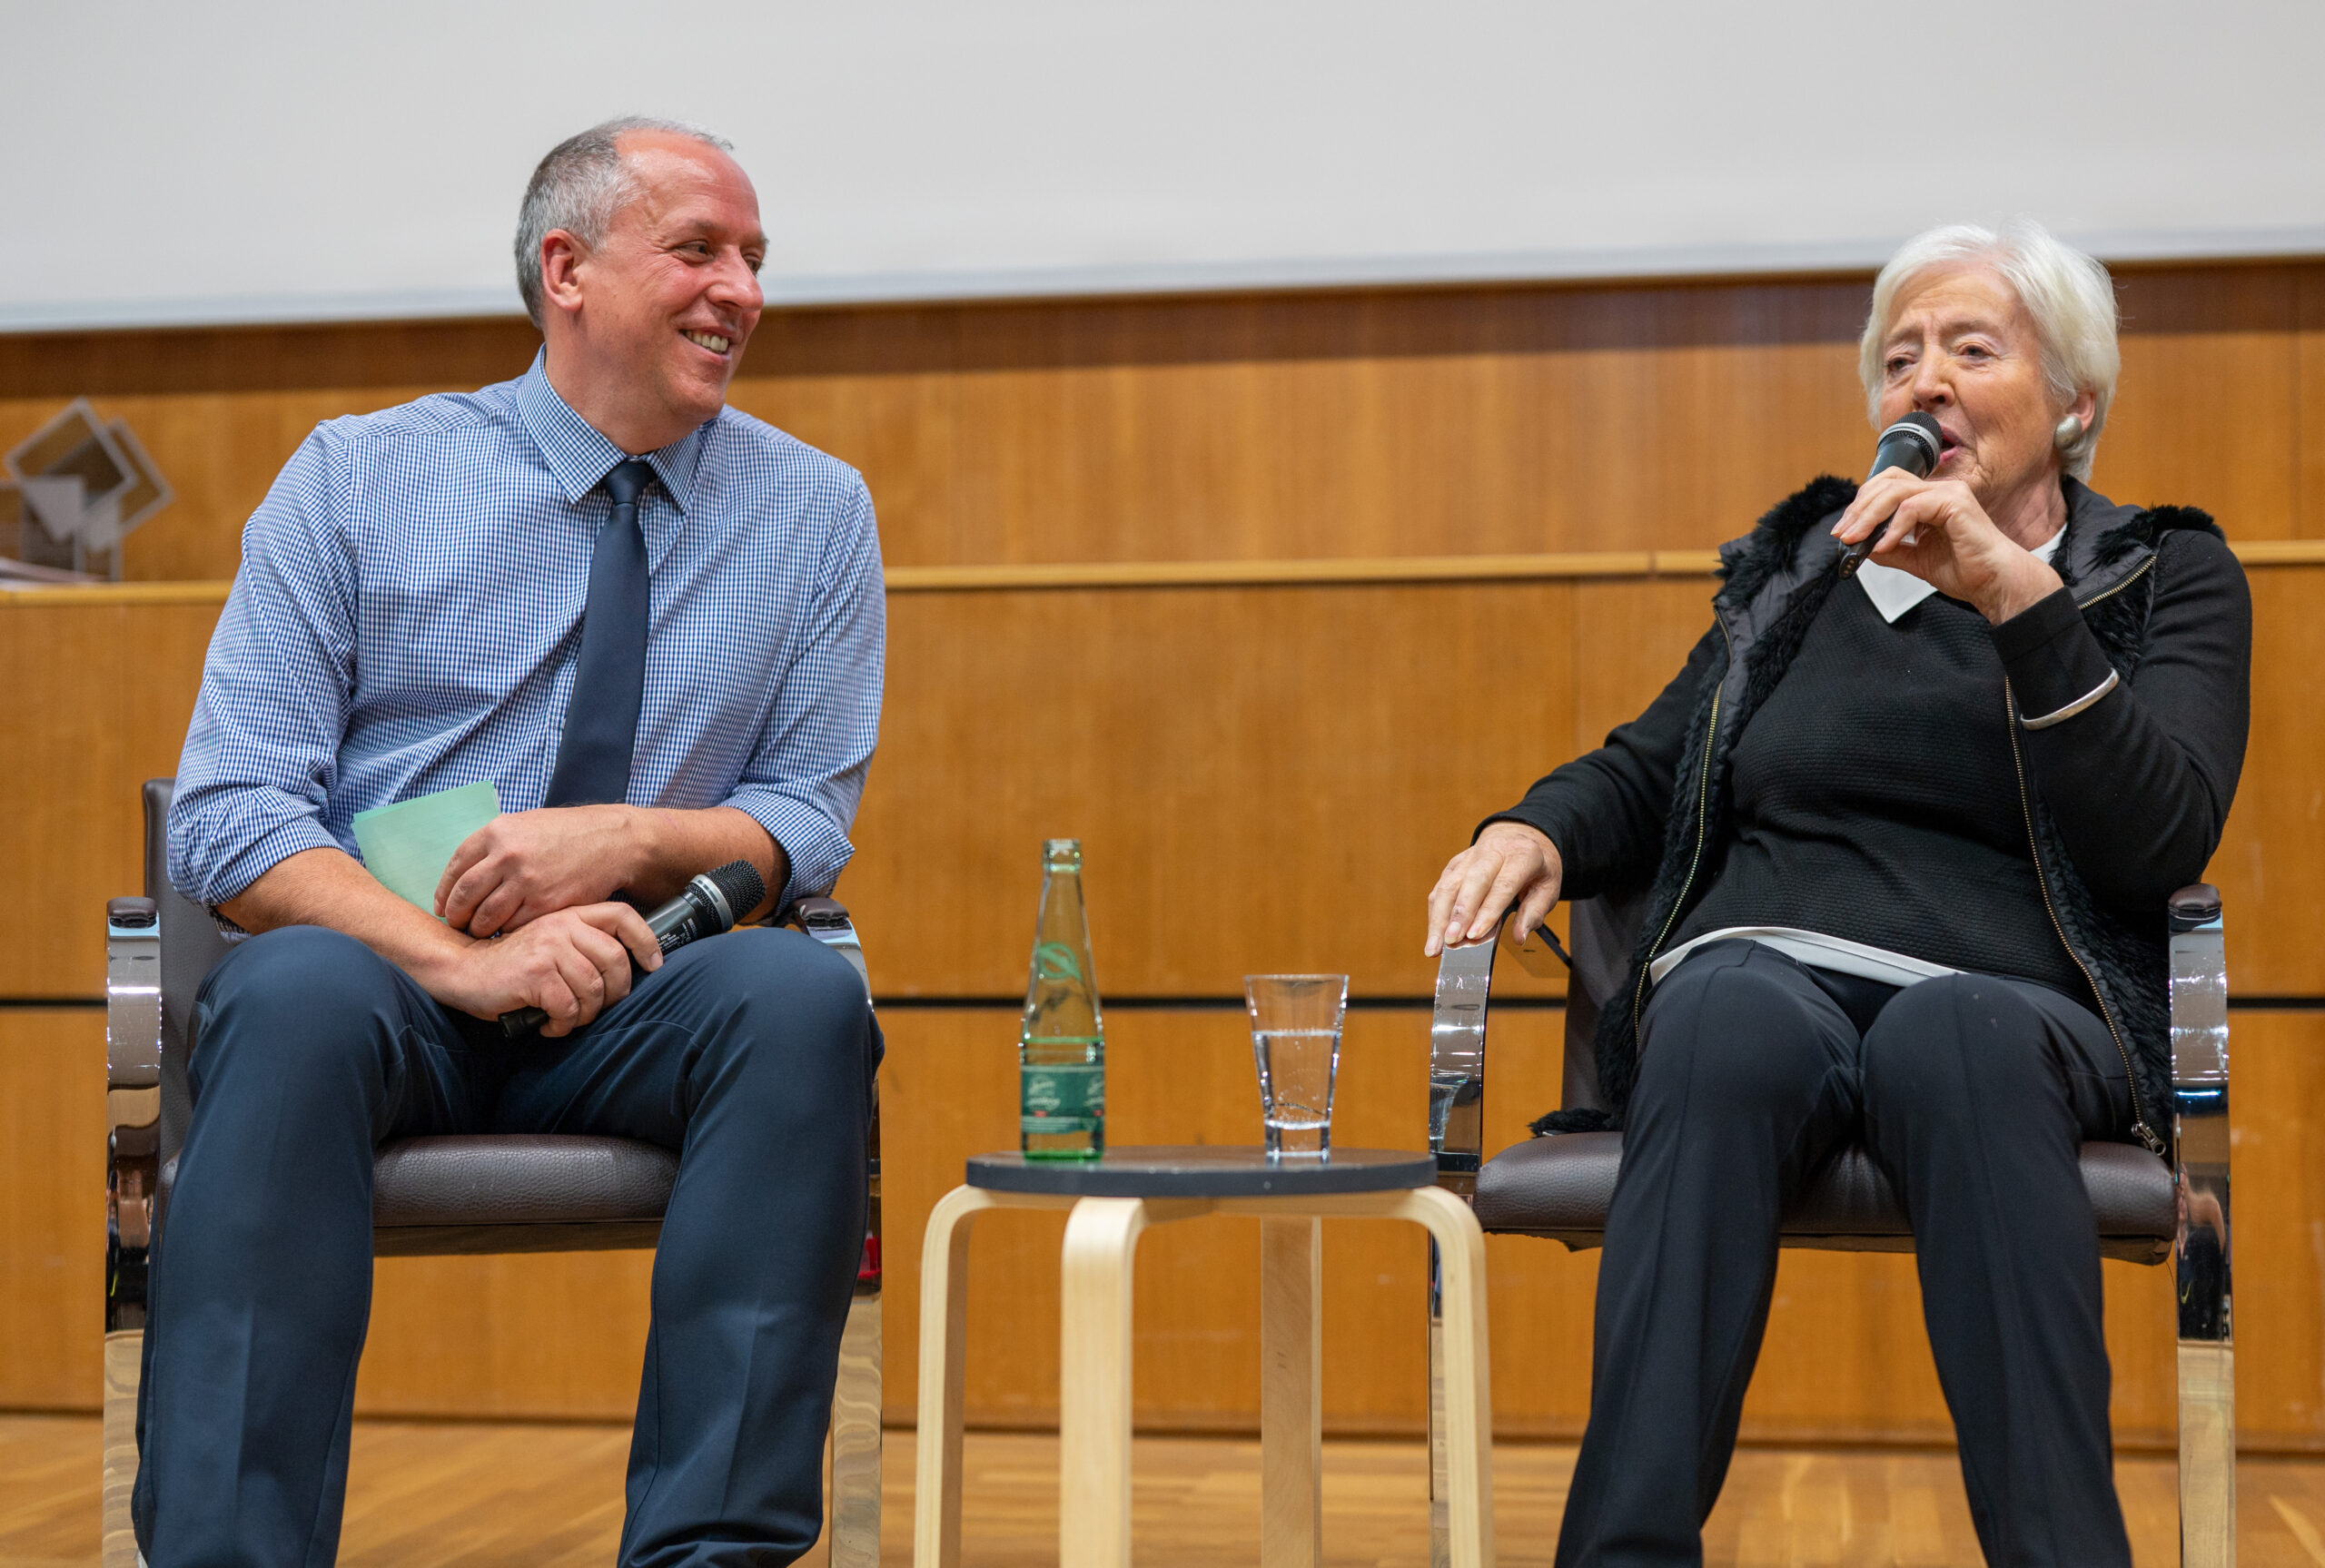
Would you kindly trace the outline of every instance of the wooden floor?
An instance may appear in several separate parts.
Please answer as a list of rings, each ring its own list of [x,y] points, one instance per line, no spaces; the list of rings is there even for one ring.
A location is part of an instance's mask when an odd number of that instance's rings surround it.
[[[347,1568],[559,1568],[610,1563],[618,1534],[628,1430],[608,1425],[485,1425],[371,1421],[358,1424],[341,1562]],[[1979,1559],[1954,1458],[1949,1453],[1744,1449],[1706,1535],[1711,1564],[1975,1564]],[[1253,1564],[1258,1524],[1257,1444],[1232,1438],[1140,1438],[1134,1519],[1142,1568]],[[97,1562],[99,1425],[94,1417],[0,1416],[0,1568],[89,1568]],[[1416,1443],[1344,1441],[1326,1444],[1326,1549],[1332,1568],[1427,1568],[1425,1454]],[[1044,1435],[971,1434],[966,1441],[965,1568],[1055,1563],[1055,1438]],[[2325,1568],[2325,1460],[2249,1459],[2240,1468],[2242,1568]],[[1574,1450],[1568,1445],[1500,1444],[1495,1453],[1500,1561],[1512,1568],[1549,1563]],[[2117,1467],[2139,1568],[2168,1568],[2177,1561],[2171,1463],[2132,1457]],[[885,1565],[904,1568],[909,1560],[913,1434],[890,1432],[885,1450]]]

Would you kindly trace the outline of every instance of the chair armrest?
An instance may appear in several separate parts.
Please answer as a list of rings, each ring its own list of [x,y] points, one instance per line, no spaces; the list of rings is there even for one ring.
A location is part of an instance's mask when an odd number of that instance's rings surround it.
[[[801,898],[779,912],[775,923],[792,926],[836,951],[851,964],[866,986],[867,1006],[872,1003],[868,970],[855,927],[846,907],[826,895]],[[855,1295],[877,1298],[883,1278],[881,1124],[876,1080],[873,1087],[872,1114],[867,1134],[868,1211],[866,1238],[860,1257]],[[876,1366],[876,1342],[872,1356]]]
[[[837,952],[850,963],[865,984],[868,999],[871,990],[867,967],[857,934],[846,908],[833,898],[813,894],[797,900],[779,912],[775,923],[796,929]]]
[[[2179,1285],[2179,1336],[2182,1343],[2232,1344],[2230,1313],[2231,1265],[2230,1205],[2229,1035],[2221,898],[2211,884],[2193,884],[2172,894],[2168,906],[2172,1095],[2172,1160],[2181,1214],[2174,1258]]]
[[[107,1081],[109,1089],[148,1089],[159,1086],[162,1047],[162,1010],[159,912],[153,899],[134,897],[110,900],[107,906],[106,1039],[107,1044]]]
[[[2172,1074],[2176,1100],[2184,1100],[2190,1093],[2225,1095],[2228,1071],[2227,1003],[2221,896],[2214,886],[2200,883],[2178,891],[2169,902]]]
[[[1472,1197],[1482,1155],[1487,1011],[1498,940],[1490,936],[1479,942],[1447,947],[1441,953],[1433,1006],[1429,1089],[1429,1148],[1437,1163],[1438,1184],[1467,1198]]]
[[[117,898],[107,905],[106,1042],[106,1121],[107,1125],[105,1326],[107,1333],[142,1329],[145,1323],[147,1262],[154,1226],[160,1172],[163,1021],[159,910],[151,898]]]

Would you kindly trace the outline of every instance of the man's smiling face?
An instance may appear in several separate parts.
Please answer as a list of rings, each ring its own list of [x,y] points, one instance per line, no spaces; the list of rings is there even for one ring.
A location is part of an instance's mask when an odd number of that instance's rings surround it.
[[[654,446],[665,445],[717,415],[764,303],[757,275],[767,249],[754,189],[738,165],[723,152],[689,137],[658,132],[625,134],[618,144],[630,173],[634,193],[618,209],[599,244],[578,256],[572,270],[579,307],[573,319],[589,387],[559,388],[574,405],[619,406],[626,429],[652,432]]]

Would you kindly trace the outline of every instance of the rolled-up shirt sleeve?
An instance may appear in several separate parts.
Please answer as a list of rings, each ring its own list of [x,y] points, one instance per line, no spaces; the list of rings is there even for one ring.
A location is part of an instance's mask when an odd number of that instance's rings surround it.
[[[858,478],[826,537],[810,604],[779,695],[741,778],[723,803],[746,812],[763,825],[787,857],[790,877],[777,904],[831,890],[855,851],[848,835],[877,738],[885,666],[885,588],[873,503]]]
[[[342,846],[320,820],[332,785],[352,687],[356,576],[343,528],[351,479],[345,451],[325,425],[311,435],[286,466],[244,530],[242,563],[210,646],[178,773],[168,823],[168,873],[173,885],[188,899],[213,907],[239,895],[280,861],[309,848]]]

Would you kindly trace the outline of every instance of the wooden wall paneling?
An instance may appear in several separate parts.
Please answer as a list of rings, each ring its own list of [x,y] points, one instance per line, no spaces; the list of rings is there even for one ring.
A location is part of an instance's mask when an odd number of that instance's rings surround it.
[[[918,1250],[897,1243],[917,1236],[929,1208],[959,1179],[967,1155],[1014,1144],[1014,1016],[1001,1010],[888,1011],[883,1111],[916,1136],[891,1152],[885,1178],[890,1238],[884,1400],[891,1420],[910,1420],[917,1390],[911,1358],[918,1326]],[[1250,1429],[1258,1412],[1258,1228],[1248,1220],[1209,1219],[1151,1232],[1141,1243],[1136,1329],[1138,1420],[1149,1429]],[[1425,1245],[1401,1226],[1336,1221],[1325,1239],[1325,1404],[1334,1431],[1417,1431],[1423,1418]],[[1246,1022],[1236,1011],[1129,1011],[1109,1016],[1109,1140],[1115,1143],[1250,1143],[1258,1138],[1258,1100]],[[1055,1421],[1060,1217],[1010,1212],[980,1218],[971,1249],[966,1405],[972,1424],[1038,1426]],[[1412,1147],[1424,1125],[1428,1013],[1401,1010],[1352,1012],[1345,1033],[1335,1139],[1349,1147]],[[1509,1343],[1521,1378],[1550,1344],[1548,1383],[1562,1386],[1588,1360],[1588,1270],[1571,1270],[1547,1293],[1572,1320],[1560,1336],[1544,1339],[1541,1305],[1505,1292],[1499,1254],[1494,1263],[1496,1353]],[[1511,1011],[1498,1025],[1497,1050],[1520,1079],[1555,1078],[1556,1012]],[[1524,1090],[1499,1119],[1522,1133]]]
[[[1524,627],[1564,626],[1572,590],[1564,583],[1451,587],[1112,591],[899,597],[892,602],[888,716],[858,824],[859,854],[842,888],[872,930],[914,930],[916,941],[882,979],[896,994],[1006,995],[1020,992],[1042,837],[1083,838],[1101,985],[1115,994],[1237,994],[1244,972],[1318,968],[1350,972],[1360,993],[1426,994],[1434,972],[1421,954],[1423,899],[1446,858],[1468,842],[1474,823],[1532,777],[1545,737],[1570,730],[1565,637],[1553,636],[1520,663]]]
[[[1709,543],[1738,530],[1776,498],[1861,447],[1865,433],[1842,334],[1853,339],[1861,285],[1803,284],[1383,294],[1001,308],[963,316],[961,498],[987,560],[1179,558],[1495,552]],[[1772,329],[1815,334],[1808,342],[1770,342]]]
[[[1680,671],[1696,643],[1713,626],[1712,598],[1718,584],[1708,577],[1664,581],[1587,582],[1576,584],[1571,630],[1576,695],[1573,728],[1556,762],[1580,755],[1601,745],[1610,730],[1637,717]]]
[[[174,773],[216,612],[215,605],[193,605],[0,606],[0,651],[10,675],[0,685],[0,753],[21,761],[0,775],[0,853],[25,896],[0,919],[0,997],[96,996],[103,991],[104,899],[143,892],[142,781]]]
[[[105,1204],[104,1016],[94,1011],[0,1010],[0,1409],[96,1409],[101,1400]]]
[[[21,997],[92,996],[103,991],[103,899],[143,890],[134,790],[122,787],[132,742],[124,722],[124,681],[134,658],[124,638],[128,612],[121,606],[11,611],[0,606],[0,649],[5,649],[8,676],[0,685],[0,751],[12,764],[0,771],[0,859],[20,895],[7,919],[10,938],[0,956],[0,993]]]
[[[367,1414],[626,1418],[636,1395],[650,1258],[642,1254],[382,1261],[358,1403]],[[94,1402],[102,1208],[101,1014],[0,1012],[0,1083],[10,1158],[0,1175],[0,1332],[13,1349],[0,1369],[0,1406],[84,1408]],[[2311,1013],[2236,1013],[2241,1424],[2251,1446],[2325,1447],[2325,1263],[2312,1241],[2325,1220],[2325,1154],[2305,1112],[2325,1089],[2325,1020]],[[1925,1346],[1911,1258],[1787,1252],[1745,1426],[1748,1436],[1774,1441],[1944,1440],[1948,1428]],[[1005,1010],[889,1011],[884,1094],[893,1137],[886,1178],[889,1265],[885,1399],[891,1419],[911,1419],[917,1317],[917,1234],[968,1153],[1010,1144],[1014,1112],[1014,1019]],[[1145,1243],[1139,1302],[1140,1420],[1152,1428],[1248,1427],[1256,1414],[1256,1231],[1246,1222],[1208,1221],[1159,1231]],[[1327,1416],[1339,1431],[1411,1431],[1420,1422],[1420,1246],[1396,1226],[1335,1226],[1327,1244]],[[1595,1256],[1520,1238],[1490,1241],[1498,1420],[1508,1434],[1572,1435],[1587,1411]],[[1247,1037],[1238,1013],[1124,1011],[1109,1021],[1115,1141],[1250,1141],[1257,1111]],[[1054,1217],[1008,1214],[984,1220],[973,1251],[969,1410],[984,1425],[1039,1425],[1054,1418],[1058,1224]],[[1352,1014],[1344,1053],[1341,1136],[1347,1144],[1410,1145],[1424,1115],[1425,1012],[1400,1010]],[[2108,1321],[2119,1439],[2154,1446],[2168,1441],[2173,1407],[2169,1270],[2108,1266]],[[1558,1012],[1507,1011],[1496,1018],[1489,1067],[1489,1144],[1504,1148],[1557,1093]]]
[[[1017,1109],[1015,1016],[1004,1009],[935,1010],[890,1008],[880,1014],[886,1051],[881,1069],[885,1256],[882,1397],[886,1421],[909,1425],[916,1418],[921,1242],[926,1217],[939,1199],[962,1181],[970,1154],[1014,1146]],[[968,1400],[985,1425],[1028,1425],[1054,1422],[1059,1333],[1057,1275],[1064,1217],[1017,1209],[982,1216],[975,1221],[970,1249]],[[867,923],[860,926],[876,987],[895,949],[911,939]],[[1124,1013],[1109,1019],[1110,1050],[1118,1059]]]
[[[89,396],[102,416],[126,418],[177,493],[175,501],[130,537],[124,552],[127,576],[147,580],[228,578],[238,562],[241,528],[296,447],[320,419],[391,406],[431,390],[469,390],[522,373],[539,341],[528,322],[491,320],[364,324],[0,335],[0,449],[13,444],[76,396]]]
[[[1868,436],[1853,363],[1865,282],[1843,278],[779,311],[766,317],[734,400],[862,468],[874,488],[891,563],[1237,558],[1709,547],[1818,471],[1860,472]],[[520,374],[537,341],[524,322],[479,322],[68,334],[0,339],[0,441],[12,441],[77,392],[133,420],[181,498],[129,542],[131,573],[148,578],[231,576],[240,526],[315,420]],[[2125,389],[2097,479],[2122,498],[2207,504],[2244,538],[2292,532],[2300,399],[2296,330],[2316,266],[2124,270]]]
[[[2312,568],[2273,567],[2249,570],[2255,626],[2251,718],[2247,756],[2222,842],[2207,873],[2227,900],[2231,985],[2245,994],[2325,994],[2325,906],[2318,897],[2316,869],[2325,865],[2325,734],[2317,723],[2316,673],[2325,669],[2325,573]]]
[[[845,885],[880,925],[945,911],[883,979],[900,994],[1008,994],[1020,984],[1012,896],[1034,899],[1033,842],[1077,824],[1093,842],[1092,889],[1101,931],[1115,922],[1106,984],[1122,992],[1231,992],[1248,966],[1290,962],[1347,965],[1366,992],[1420,994],[1430,980],[1409,929],[1423,892],[1479,818],[1636,713],[1677,667],[1707,618],[1708,584],[1680,581],[900,596],[894,606],[889,717],[857,834],[863,850]],[[0,649],[16,676],[0,695],[0,738],[42,764],[0,781],[4,845],[22,885],[40,894],[8,916],[15,940],[0,946],[0,995],[95,994],[103,957],[97,924],[44,916],[139,887],[137,784],[174,768],[215,609],[203,606],[39,606],[0,608]],[[2318,909],[2295,869],[2325,854],[2324,776],[2303,676],[2325,661],[2313,567],[2253,568],[2257,635],[2252,745],[2226,839],[2211,872],[2232,898],[2231,955],[2241,990],[2281,995],[2325,990]]]
[[[1866,436],[1851,363],[1862,280],[793,311],[770,316],[736,400],[865,468],[894,564],[1345,556],[1710,545],[1819,468],[1855,472]],[[1105,990],[1225,993],[1258,967],[1347,967],[1372,992],[1426,991],[1416,932],[1420,893],[1479,816],[1644,705],[1705,626],[1709,584],[1689,581],[899,596],[887,725],[845,893],[865,916],[884,991],[1010,994],[1020,985],[1038,836],[1083,830]],[[82,392],[132,419],[185,498],[131,541],[136,576],[228,576],[242,521],[314,419],[517,374],[533,348],[522,323],[0,337],[0,445]],[[214,606],[0,606],[0,743],[26,758],[0,801],[22,896],[0,966],[0,995],[94,991],[101,959],[95,902],[137,884],[135,784],[173,765]],[[2325,266],[2125,271],[2126,383],[2097,481],[2123,498],[2205,505],[2238,537],[2314,537],[2325,465]],[[395,1261],[382,1267],[366,1409],[622,1416],[634,1398],[647,1261],[612,1257]],[[2304,1017],[2237,1014],[2247,1437],[2271,1444],[2319,1444],[2317,1162],[2298,1120],[2319,1039]],[[2318,912],[2300,873],[2324,849],[2306,676],[2320,664],[2313,568],[2259,567],[2253,751],[2220,858],[2238,991],[2320,991]],[[1747,1429],[1766,1435],[1908,1435],[1938,1430],[1905,1260],[1788,1257]],[[911,1237],[969,1148],[1007,1143],[1012,1087],[1008,1012],[891,1012],[890,1113],[953,1152],[890,1160],[891,1313],[905,1314]],[[1211,1223],[1151,1238],[1152,1423],[1200,1425],[1243,1419],[1240,1227]],[[1503,1238],[1492,1243],[1501,1414],[1509,1430],[1574,1431],[1586,1395],[1591,1257]],[[1247,1116],[1236,1015],[1119,1013],[1118,1126],[1218,1138]],[[1329,1342],[1384,1348],[1335,1378],[1348,1429],[1388,1429],[1410,1415],[1399,1326],[1419,1244],[1355,1226],[1326,1246],[1339,1300]],[[975,1387],[984,1420],[1038,1419],[1044,1395],[1004,1351],[1035,1342],[1054,1366],[1055,1238],[990,1221],[993,1260],[972,1284],[980,1320],[1017,1323]],[[2154,1433],[2169,1413],[2169,1329],[2146,1305],[2162,1273],[2109,1268],[2121,1430]],[[1557,1093],[1556,1012],[1499,1020],[1493,1114],[1506,1141]],[[12,1134],[1,1178],[17,1206],[55,1200],[57,1236],[77,1235],[67,1177]],[[18,1315],[6,1376],[80,1354],[64,1297]],[[45,1107],[81,1058],[8,1057]],[[1381,1064],[1418,1050],[1393,1014],[1351,1026]],[[1407,1111],[1354,1087],[1347,1112],[1406,1142]],[[87,923],[31,919],[33,910],[86,907]],[[910,1382],[890,1328],[891,1400]]]
[[[1587,1418],[1590,1388],[1592,1337],[1599,1252],[1569,1250],[1561,1244],[1528,1238],[1487,1238],[1495,1426],[1503,1435],[1568,1436],[1578,1435]],[[1562,1011],[1489,1011],[1484,1146],[1489,1155],[1529,1139],[1529,1122],[1558,1104],[1563,1064]],[[1515,965],[1497,965],[1497,992]]]
[[[323,419],[391,406],[434,387],[383,389],[370,394],[278,389],[243,392],[125,392],[92,398],[99,417],[126,419],[173,489],[174,500],[129,537],[124,547],[125,576],[143,581],[229,578],[239,559],[241,528],[284,463],[315,424]],[[64,407],[67,397],[0,398],[0,448],[11,447]]]
[[[955,475],[959,434],[955,309],[896,308],[885,310],[771,311],[764,315],[729,394],[731,405],[777,426],[811,445],[841,457],[866,475],[878,513],[884,553],[890,565],[915,559],[978,559],[970,542],[958,537]]]
[[[970,306],[956,311],[954,507],[942,519],[884,501],[892,561],[1190,558],[1566,549],[1577,537],[1623,544],[1716,542],[1818,468],[1853,462],[1865,435],[1849,353],[1865,293],[1860,282],[1503,290]],[[818,378],[855,373],[832,350],[846,334],[815,312],[782,318],[773,366],[757,351],[739,403],[809,438],[839,429],[822,419]],[[922,377],[946,360],[932,339],[895,361],[895,330],[882,330],[883,374]],[[864,460],[877,496],[899,482],[917,498],[928,478]]]
[[[2325,264],[2311,262],[2297,268],[2294,368],[2296,459],[2292,519],[2287,531],[2294,537],[2309,538],[2325,537]]]
[[[463,1417],[629,1420],[636,1409],[647,1332],[652,1253],[643,1251],[465,1257],[399,1257],[376,1260],[371,1326],[357,1385],[356,1411],[369,1416],[459,1415]]]
[[[734,401],[860,466],[880,504],[889,559],[900,563],[1501,552],[1717,542],[1817,469],[1855,465],[1865,437],[1849,364],[1863,284],[1817,282],[1390,293],[777,312],[767,317]],[[64,335],[0,341],[0,440],[14,440],[80,391],[132,421],[179,491],[179,501],[131,539],[128,566],[141,578],[229,577],[242,523],[315,421],[519,374],[534,345],[521,323],[480,321],[432,325]]]
[[[2237,1014],[2242,1430],[2256,1447],[2325,1446],[2325,1389],[2315,1348],[2325,1266],[2310,1244],[2325,1186],[2300,1108],[2316,1100],[2325,1023],[2306,1014]],[[1946,1442],[1951,1429],[1926,1346],[1913,1258],[1787,1251],[1745,1427],[1754,1440]],[[1256,1232],[1246,1223],[1209,1221],[1155,1232],[1143,1244],[1138,1318],[1139,1420],[1149,1428],[1247,1427],[1256,1413]],[[920,1134],[890,1163],[890,1237],[910,1238],[971,1151],[1008,1145],[1014,1107],[1013,1021],[1004,1011],[889,1012],[890,1059],[884,1081],[890,1116]],[[1327,1239],[1326,1415],[1338,1432],[1418,1429],[1420,1247],[1391,1227],[1335,1226]],[[1519,1238],[1489,1241],[1499,1425],[1509,1435],[1572,1435],[1587,1413],[1596,1256]],[[1255,1112],[1247,1040],[1236,1013],[1125,1011],[1110,1020],[1110,1134],[1116,1142],[1249,1141]],[[1008,1215],[984,1220],[972,1250],[970,1418],[984,1425],[1040,1425],[1054,1418],[1057,1251],[1062,1227],[1055,1216]],[[2174,1405],[2170,1270],[2110,1264],[2106,1282],[2118,1439],[2142,1446],[2169,1445]],[[1352,1014],[1344,1055],[1341,1136],[1349,1143],[1409,1144],[1420,1116],[1426,1014],[1399,1011]],[[1489,1144],[1504,1148],[1556,1094],[1558,1013],[1517,1011],[1496,1019],[1489,1063]],[[915,1392],[908,1356],[917,1323],[916,1252],[892,1247],[886,1400],[891,1418],[909,1420]]]
[[[2119,401],[2102,437],[2092,483],[2114,500],[2146,505],[2175,503],[2211,511],[2231,538],[2278,538],[2296,536],[2297,423],[2302,391],[2296,376],[2297,269],[2281,266],[2225,266],[2201,271],[2125,269],[2117,279],[2123,325]]]
[[[51,399],[60,404],[74,396],[174,395],[349,389],[396,389],[420,385],[479,386],[522,370],[539,343],[539,333],[519,317],[321,324],[101,330],[45,333],[0,334],[0,397]]]
[[[192,603],[134,607],[124,615],[122,635],[129,657],[124,672],[120,722],[124,743],[121,781],[126,787],[108,790],[126,802],[121,808],[138,873],[124,888],[142,892],[142,785],[146,779],[176,774],[200,685],[202,669],[220,611],[215,604]]]
[[[240,562],[242,528],[270,490],[276,475],[320,421],[392,406],[441,388],[424,383],[392,387],[299,389],[108,398],[97,404],[102,414],[128,420],[175,490],[178,498],[130,537],[124,547],[124,574],[150,581],[232,577]]]
[[[1780,311],[1793,291],[1806,295],[1794,309],[1825,318],[1801,338],[1770,341],[1736,321],[1697,321],[1698,336],[1642,322],[1652,350],[1618,340],[1571,357],[1545,357],[1539,372],[1557,385],[1556,415],[1570,429],[1568,461],[1538,478],[1563,513],[1552,548],[1707,548],[1748,530],[1755,518],[1820,472],[1860,472],[1872,437],[1853,364],[1865,291],[1855,284],[1802,284],[1771,291]],[[1756,301],[1736,299],[1685,302],[1649,297],[1633,308],[1693,317],[1687,304],[1727,306],[1718,316],[1749,315]]]
[[[2325,1451],[2325,1130],[2317,1111],[2325,1102],[2325,1012],[2243,1012],[2231,1014],[2233,1193],[2239,1230],[2235,1239],[2238,1420],[2243,1443],[2272,1448]]]

